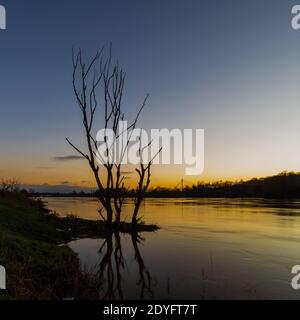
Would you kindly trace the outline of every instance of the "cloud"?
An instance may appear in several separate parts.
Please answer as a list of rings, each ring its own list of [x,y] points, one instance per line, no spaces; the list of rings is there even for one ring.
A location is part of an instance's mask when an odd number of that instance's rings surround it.
[[[59,184],[63,185],[67,185],[72,183],[68,181],[64,181]]]
[[[81,156],[69,155],[67,156],[58,156],[53,159],[56,161],[70,161],[77,160],[81,160],[84,158]]]

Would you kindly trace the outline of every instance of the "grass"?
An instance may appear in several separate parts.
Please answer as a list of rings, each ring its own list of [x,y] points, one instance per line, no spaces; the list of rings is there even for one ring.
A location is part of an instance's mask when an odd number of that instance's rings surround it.
[[[55,226],[51,222],[51,216],[48,215],[41,202],[29,199],[19,194],[5,194],[4,196],[0,196],[0,232],[18,235],[31,240],[36,240],[55,243],[70,239],[70,235],[61,233],[57,231]]]
[[[74,295],[74,282],[79,274],[79,263],[77,255],[67,247],[57,245],[57,244],[71,239],[71,235],[67,232],[60,232],[51,221],[51,216],[47,215],[40,202],[31,200],[19,194],[2,194],[0,196],[0,264],[6,268],[7,278],[7,291],[0,291],[0,297],[6,299],[60,299]]]

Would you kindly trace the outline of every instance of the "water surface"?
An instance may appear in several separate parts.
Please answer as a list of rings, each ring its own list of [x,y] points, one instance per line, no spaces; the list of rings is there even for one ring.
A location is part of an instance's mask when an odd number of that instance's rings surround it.
[[[292,290],[291,284],[291,267],[300,263],[300,201],[280,201],[256,199],[249,200],[233,199],[147,199],[140,211],[146,222],[158,224],[161,229],[154,233],[143,233],[140,238],[122,235],[106,239],[83,239],[71,242],[70,247],[79,254],[83,268],[101,275],[103,283],[103,297],[119,299],[150,298],[163,299],[300,299],[300,291]],[[97,199],[88,198],[46,198],[49,208],[62,215],[73,214],[86,219],[99,219]],[[129,202],[125,205],[124,216],[129,219],[133,204]]]

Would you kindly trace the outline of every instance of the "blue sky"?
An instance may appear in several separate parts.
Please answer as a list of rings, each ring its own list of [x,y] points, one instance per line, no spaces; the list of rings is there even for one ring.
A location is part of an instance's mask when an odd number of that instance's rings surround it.
[[[71,46],[81,46],[88,57],[105,44],[112,42],[114,55],[128,72],[125,103],[131,116],[138,107],[146,93],[150,93],[150,100],[141,120],[144,128],[200,128],[206,131],[206,168],[203,176],[194,179],[236,178],[272,174],[284,170],[300,171],[300,130],[298,122],[300,115],[300,33],[291,29],[291,7],[298,1],[274,0],[247,1],[243,0],[187,0],[183,1],[167,0],[118,0],[73,0],[36,1],[32,0],[0,0],[7,10],[7,31],[0,31],[0,148],[1,152],[0,175],[17,175],[26,183],[57,183],[67,180],[78,185],[88,172],[80,161],[59,163],[52,158],[73,153],[63,139],[67,136],[78,142],[81,138],[80,116],[73,98],[71,83]],[[180,178],[183,171],[177,169],[174,181]],[[163,181],[167,180],[163,172],[156,169]]]

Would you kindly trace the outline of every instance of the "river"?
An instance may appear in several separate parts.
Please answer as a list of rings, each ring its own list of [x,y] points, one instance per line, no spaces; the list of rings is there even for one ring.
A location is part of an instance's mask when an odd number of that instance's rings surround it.
[[[291,270],[294,265],[300,265],[300,201],[282,201],[254,199],[164,199],[155,198],[146,200],[141,209],[145,222],[157,224],[161,229],[153,233],[144,233],[137,237],[126,235],[113,236],[109,239],[82,239],[71,242],[69,246],[79,255],[83,269],[89,272],[100,274],[103,285],[103,298],[118,299],[300,299],[300,291],[294,290],[291,285]],[[99,219],[97,200],[92,198],[48,197],[44,199],[50,209],[62,215],[73,214],[86,219]],[[132,210],[132,204],[129,199],[124,208],[123,216],[128,219]]]

